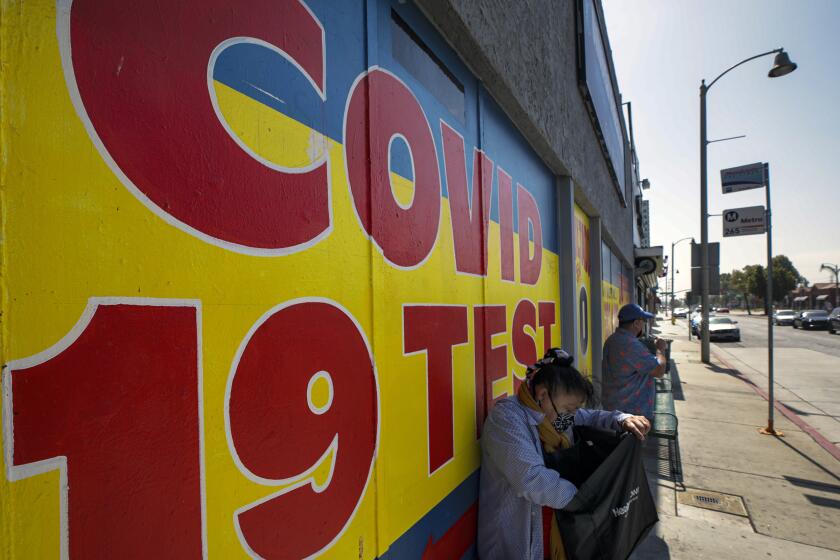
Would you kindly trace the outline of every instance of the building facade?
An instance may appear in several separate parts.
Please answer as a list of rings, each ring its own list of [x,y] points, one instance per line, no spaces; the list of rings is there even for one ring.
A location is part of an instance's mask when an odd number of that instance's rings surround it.
[[[98,2],[94,0],[35,1],[2,5],[2,268],[3,450],[0,483],[0,557],[67,557],[456,558],[474,555],[481,425],[492,403],[515,392],[529,366],[553,345],[573,352],[578,368],[598,382],[601,348],[621,304],[639,299],[662,263],[648,250],[637,268],[642,222],[638,160],[630,141],[599,1],[514,3],[458,0],[301,0],[226,2]]]
[[[789,303],[795,310],[821,309],[830,310],[840,305],[840,291],[835,283],[815,283],[808,287],[800,287],[790,292],[787,297]]]

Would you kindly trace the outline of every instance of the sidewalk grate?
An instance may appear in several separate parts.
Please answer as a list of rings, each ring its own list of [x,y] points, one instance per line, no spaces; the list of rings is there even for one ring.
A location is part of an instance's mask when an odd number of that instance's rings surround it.
[[[705,490],[687,488],[682,492],[677,492],[677,500],[680,504],[702,508],[745,517],[749,517],[743,500],[740,496],[727,494]]]

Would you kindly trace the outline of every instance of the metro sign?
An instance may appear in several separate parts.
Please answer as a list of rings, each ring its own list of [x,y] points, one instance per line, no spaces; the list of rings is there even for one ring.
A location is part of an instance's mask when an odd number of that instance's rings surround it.
[[[729,237],[758,234],[762,234],[766,232],[766,212],[764,206],[755,206],[724,210],[723,215],[723,237]]]

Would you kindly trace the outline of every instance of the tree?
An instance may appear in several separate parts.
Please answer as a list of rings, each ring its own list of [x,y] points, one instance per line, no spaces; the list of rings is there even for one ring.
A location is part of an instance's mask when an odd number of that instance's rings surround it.
[[[765,268],[761,265],[748,265],[743,268],[746,279],[748,293],[759,299],[766,300],[766,273]],[[765,304],[765,311],[766,309],[766,302]]]
[[[748,314],[752,315],[749,302],[749,285],[746,273],[742,270],[733,270],[730,276],[729,283],[732,289],[738,293],[742,294]]]
[[[720,295],[713,298],[712,303],[717,305],[728,306],[730,301],[737,298],[738,291],[732,286],[732,273],[722,273],[719,275],[720,283]]]
[[[784,255],[778,255],[773,258],[773,302],[782,301],[788,293],[797,287],[797,285],[803,281],[808,282],[800,274],[788,257]]]
[[[761,265],[748,265],[740,270],[733,270],[727,279],[729,289],[743,295],[748,313],[751,314],[749,303],[749,295],[764,300],[765,310],[768,314],[772,312],[772,304],[781,300],[800,283],[807,282],[800,274],[788,257],[784,255],[778,255],[773,258],[773,291],[772,298],[767,298],[766,287],[766,269]],[[721,285],[722,295],[724,292],[724,275],[721,274]]]
[[[733,290],[743,295],[748,313],[751,314],[750,303],[750,296],[752,296],[763,299],[766,293],[766,276],[764,267],[760,265],[747,265],[741,270],[733,270],[730,276],[729,283]]]

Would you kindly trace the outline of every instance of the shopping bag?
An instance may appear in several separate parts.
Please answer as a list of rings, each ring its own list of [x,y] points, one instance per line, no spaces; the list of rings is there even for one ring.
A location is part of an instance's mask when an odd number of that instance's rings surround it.
[[[576,487],[580,487],[597,469],[620,443],[626,433],[600,429],[587,426],[574,426],[574,443],[571,447],[564,449],[559,449],[552,453],[543,452],[546,466],[559,472],[561,477],[573,483]]]
[[[555,511],[567,556],[571,560],[601,560],[626,559],[658,520],[656,509],[648,484],[642,461],[641,443],[629,434],[599,434],[597,429],[588,435],[582,430],[581,436],[576,433],[576,452],[570,452],[567,463],[558,466],[561,473],[565,469],[578,477],[588,469],[595,467],[589,476],[579,485],[577,494],[565,508]]]

